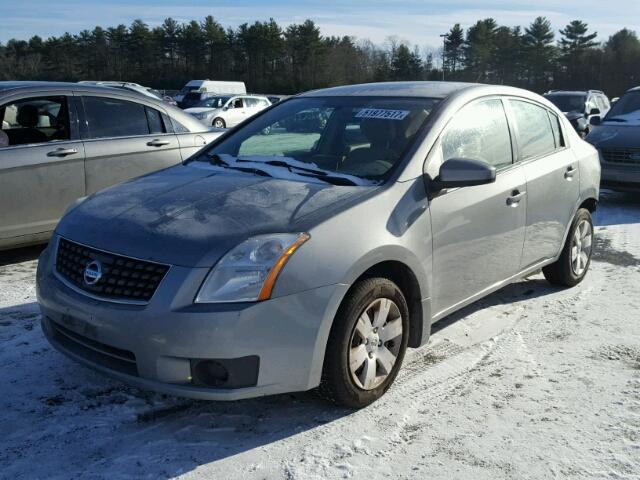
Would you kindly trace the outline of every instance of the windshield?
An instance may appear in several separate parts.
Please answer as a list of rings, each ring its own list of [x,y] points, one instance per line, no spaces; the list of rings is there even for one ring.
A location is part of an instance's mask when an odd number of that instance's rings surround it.
[[[631,91],[622,96],[612,107],[605,118],[607,120],[616,117],[624,116],[633,113],[640,112],[640,91]]]
[[[231,97],[211,97],[203,100],[198,103],[196,107],[222,108]]]
[[[271,165],[298,172],[301,166],[309,170],[364,179],[369,183],[381,183],[399,162],[438,101],[437,99],[415,98],[357,97],[316,97],[296,98],[280,103],[233,133],[217,144],[203,151],[195,160],[203,162],[211,162],[211,158],[222,159],[227,167],[230,161],[251,162],[251,168],[257,169],[256,164],[267,162]]]
[[[577,112],[584,113],[585,109],[586,95],[546,95],[545,98],[546,98],[555,105],[563,112]]]
[[[180,91],[179,93],[182,94],[186,94],[195,90],[197,90],[201,87],[199,86],[184,86]]]

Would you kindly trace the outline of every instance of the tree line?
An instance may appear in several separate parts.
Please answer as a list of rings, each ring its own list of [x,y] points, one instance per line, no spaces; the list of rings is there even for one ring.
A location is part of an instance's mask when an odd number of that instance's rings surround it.
[[[618,96],[630,87],[640,84],[640,42],[635,32],[625,28],[615,33],[602,43],[596,42],[597,32],[590,32],[587,24],[578,20],[572,21],[556,34],[549,20],[539,16],[526,28],[501,26],[492,18],[480,20],[466,30],[456,23],[444,37],[441,50],[428,51],[391,37],[381,46],[368,40],[351,37],[324,36],[312,20],[282,28],[275,20],[243,24],[236,28],[225,28],[210,15],[203,20],[184,23],[168,18],[159,26],[151,28],[141,20],[136,20],[129,26],[102,27],[45,39],[36,35],[28,40],[12,39],[0,45],[0,80],[118,80],[135,82],[157,88],[178,89],[189,79],[243,80],[251,92],[276,93],[292,93],[335,85],[378,81],[443,79],[512,85],[540,92],[553,88],[566,89],[601,89],[611,96]]]

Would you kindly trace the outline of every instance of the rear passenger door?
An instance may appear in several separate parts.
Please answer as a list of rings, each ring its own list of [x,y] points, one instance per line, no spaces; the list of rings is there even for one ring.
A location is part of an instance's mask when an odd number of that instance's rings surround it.
[[[157,108],[127,99],[93,95],[83,93],[81,97],[81,110],[83,114],[81,125],[81,133],[84,141],[86,161],[85,168],[87,194],[93,193],[116,183],[179,163],[182,159],[178,142],[171,125]]]
[[[548,259],[555,257],[562,248],[564,235],[579,197],[579,176],[578,163],[571,150],[567,148],[562,123],[555,113],[538,104],[526,100],[510,99],[509,103],[516,134],[516,143],[518,147],[518,160],[523,166],[527,183],[527,215],[525,239],[522,262],[522,269]]]
[[[71,93],[56,92],[51,94],[37,93],[16,95],[0,101],[0,123],[9,140],[9,145],[0,148],[0,246],[21,244],[46,239],[70,204],[85,194],[84,175],[84,156],[83,145],[78,136],[77,116],[73,105]]]

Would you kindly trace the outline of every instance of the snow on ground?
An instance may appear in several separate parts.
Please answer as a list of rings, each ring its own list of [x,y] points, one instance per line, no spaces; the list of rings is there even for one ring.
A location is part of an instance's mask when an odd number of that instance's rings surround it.
[[[588,278],[576,288],[564,290],[549,286],[539,274],[492,295],[435,325],[430,345],[409,352],[397,383],[379,402],[357,413],[331,406],[306,393],[227,403],[198,402],[143,392],[104,377],[70,361],[47,345],[40,330],[34,287],[37,248],[0,254],[0,396],[0,478],[164,478],[181,476],[186,479],[445,478],[497,479],[558,478],[640,478],[640,197],[604,192],[597,218],[597,249]]]

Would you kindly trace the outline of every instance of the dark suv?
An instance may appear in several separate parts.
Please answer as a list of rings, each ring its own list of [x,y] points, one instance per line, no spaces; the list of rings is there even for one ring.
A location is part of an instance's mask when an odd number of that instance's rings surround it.
[[[610,102],[606,95],[601,91],[597,90],[579,91],[570,91],[552,90],[543,95],[563,112],[577,132],[584,137],[589,133],[590,127],[589,121],[592,116],[605,116],[611,107]]]
[[[591,125],[592,131],[586,139],[599,150],[602,170],[602,185],[617,190],[640,190],[640,86],[626,92],[612,107],[605,117],[595,116],[591,118]]]

